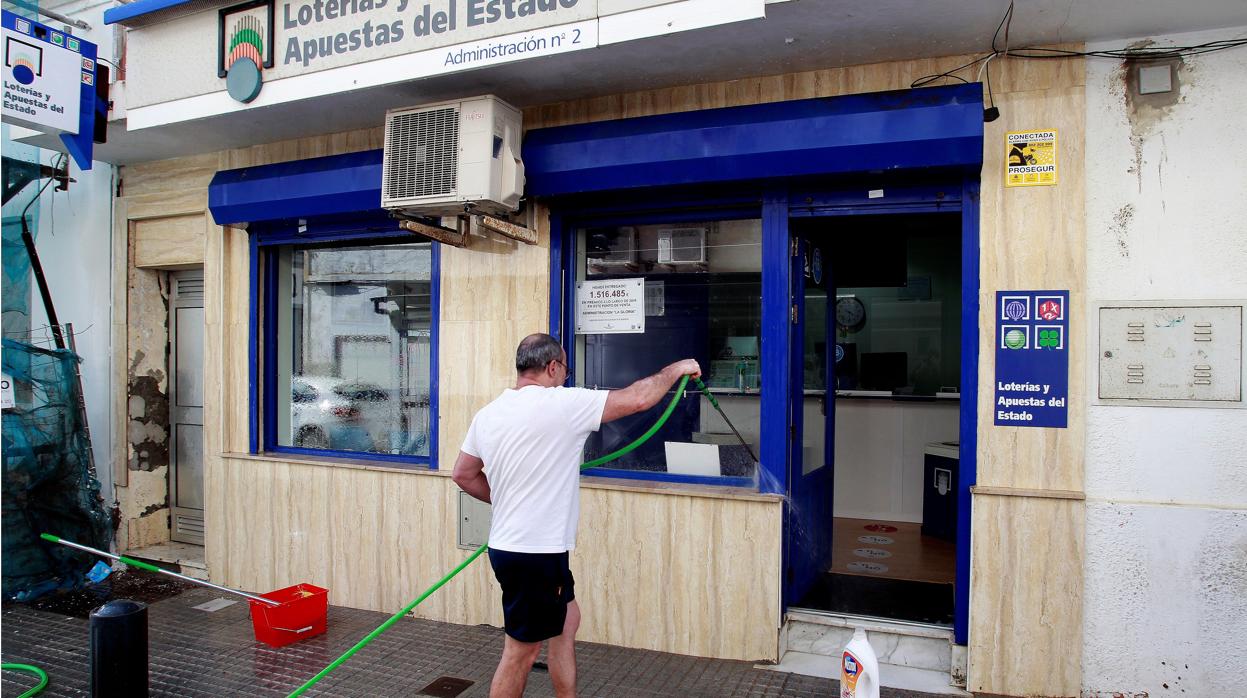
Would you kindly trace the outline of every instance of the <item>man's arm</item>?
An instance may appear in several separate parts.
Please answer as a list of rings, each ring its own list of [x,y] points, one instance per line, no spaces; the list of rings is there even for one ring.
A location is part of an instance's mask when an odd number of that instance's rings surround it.
[[[647,410],[657,404],[670,389],[675,382],[685,375],[699,377],[701,373],[699,365],[692,359],[686,359],[669,365],[654,375],[641,379],[624,389],[610,391],[602,415],[601,422],[605,423]]]
[[[453,468],[452,479],[462,490],[471,496],[483,502],[490,503],[490,486],[483,470],[483,461],[479,458],[460,451]]]

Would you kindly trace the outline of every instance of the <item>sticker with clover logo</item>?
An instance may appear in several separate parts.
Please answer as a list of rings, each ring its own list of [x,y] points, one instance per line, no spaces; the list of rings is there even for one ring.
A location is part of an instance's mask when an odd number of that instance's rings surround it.
[[[1060,326],[1048,326],[1040,325],[1036,327],[1036,349],[1060,350],[1064,348],[1064,328]]]

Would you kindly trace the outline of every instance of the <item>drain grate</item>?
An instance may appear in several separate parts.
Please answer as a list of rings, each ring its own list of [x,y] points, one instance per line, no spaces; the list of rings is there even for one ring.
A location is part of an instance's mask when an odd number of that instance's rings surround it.
[[[419,695],[432,696],[436,698],[454,698],[474,684],[474,681],[454,677],[442,676],[432,682],[419,691]]]

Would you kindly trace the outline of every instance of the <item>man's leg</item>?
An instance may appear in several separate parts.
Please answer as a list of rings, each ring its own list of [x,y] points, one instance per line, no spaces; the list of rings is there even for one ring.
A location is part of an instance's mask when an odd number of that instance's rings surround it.
[[[547,656],[553,684],[557,698],[573,698],[576,694],[576,686],[575,637],[581,618],[577,602],[573,600],[568,604],[566,618],[562,634],[549,640]]]
[[[504,650],[491,684],[490,698],[520,698],[523,694],[528,676],[541,648],[541,642],[529,643],[521,642],[507,635],[504,642]]]

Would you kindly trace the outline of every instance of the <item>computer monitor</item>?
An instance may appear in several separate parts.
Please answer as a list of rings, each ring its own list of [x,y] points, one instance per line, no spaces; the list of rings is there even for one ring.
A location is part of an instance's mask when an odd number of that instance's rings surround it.
[[[861,355],[860,382],[861,388],[867,390],[883,390],[892,391],[908,384],[907,371],[907,352],[866,352]]]

